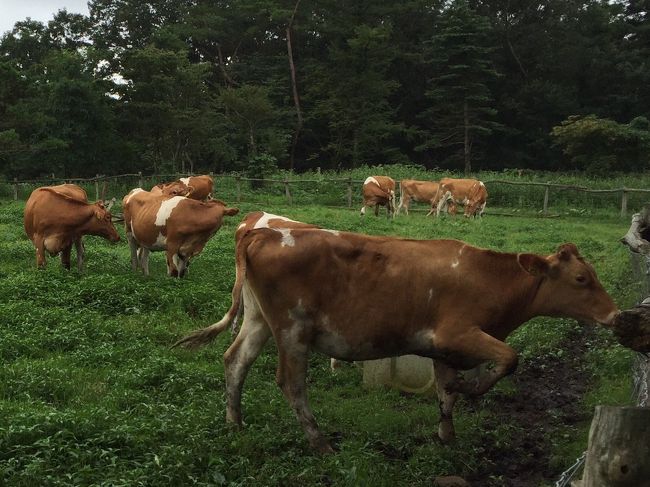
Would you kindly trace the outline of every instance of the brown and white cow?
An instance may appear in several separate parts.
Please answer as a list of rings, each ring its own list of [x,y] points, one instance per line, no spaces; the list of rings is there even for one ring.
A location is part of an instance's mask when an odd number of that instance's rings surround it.
[[[365,215],[366,207],[375,207],[375,216],[378,216],[379,210],[379,206],[385,206],[387,211],[387,217],[393,217],[395,210],[395,181],[391,178],[387,176],[369,176],[364,182],[362,189],[363,199],[363,205],[360,211],[361,215]]]
[[[400,182],[400,201],[396,213],[399,214],[403,207],[406,214],[408,214],[411,201],[422,202],[427,203],[432,206],[437,206],[438,200],[437,201],[438,195],[439,183],[431,181],[424,181],[405,179]],[[450,205],[449,210],[450,212],[452,208],[455,210],[455,206]]]
[[[120,238],[113,224],[111,213],[102,200],[92,204],[88,203],[86,191],[73,183],[38,188],[31,193],[24,210],[24,227],[27,235],[35,246],[37,267],[46,267],[45,250],[52,256],[61,253],[61,262],[66,269],[70,269],[71,248],[74,243],[76,249],[78,270],[82,271],[85,253],[82,241],[83,235],[96,235],[107,239],[112,242],[117,242]]]
[[[475,179],[464,179],[442,178],[440,182],[438,193],[436,197],[437,203],[432,201],[432,206],[428,216],[435,211],[437,217],[446,207],[450,213],[455,214],[456,210],[454,205],[459,204],[464,206],[464,214],[466,217],[475,216],[481,216],[485,208],[488,194],[484,183]]]
[[[555,253],[545,256],[528,253],[503,253],[474,247],[457,240],[418,241],[312,229],[293,229],[288,232],[260,229],[245,234],[237,246],[236,278],[232,293],[233,303],[223,319],[176,342],[191,349],[209,343],[230,324],[243,299],[244,317],[240,333],[224,355],[227,393],[227,421],[241,425],[241,390],[249,368],[271,336],[276,340],[279,358],[276,380],[303,428],[312,447],[322,452],[332,451],[327,439],[322,435],[308,405],[305,382],[309,353],[315,351],[344,360],[367,360],[409,354],[433,358],[441,413],[438,435],[446,442],[455,436],[451,411],[459,393],[478,395],[485,393],[500,379],[516,370],[518,354],[503,341],[514,329],[537,315],[565,317],[611,325],[619,311],[600,283],[592,266],[582,258],[574,244],[562,244]],[[465,382],[458,371],[471,369],[486,361],[494,364],[473,382]]]
[[[137,187],[123,198],[123,206],[126,234],[131,250],[131,264],[134,271],[141,267],[145,275],[149,275],[148,260],[150,251],[166,251],[168,276],[183,277],[187,270],[191,258],[199,254],[207,242],[221,226],[224,216],[232,216],[238,213],[238,208],[228,208],[223,202],[216,200],[202,202],[181,196],[169,196],[162,194],[154,194]]]
[[[161,183],[153,187],[151,191],[153,194],[160,193],[170,196],[185,196],[189,198],[201,201],[207,201],[212,199],[213,184],[213,179],[207,175],[185,177],[169,183]]]
[[[236,230],[235,237],[236,247],[243,237],[252,230],[262,228],[270,228],[284,234],[290,235],[291,229],[301,228],[322,229],[319,226],[292,220],[286,217],[273,214],[261,211],[256,211],[246,215]],[[341,361],[331,357],[330,362],[331,371],[334,371],[341,367]],[[234,333],[237,329],[237,319],[233,319],[231,326]]]

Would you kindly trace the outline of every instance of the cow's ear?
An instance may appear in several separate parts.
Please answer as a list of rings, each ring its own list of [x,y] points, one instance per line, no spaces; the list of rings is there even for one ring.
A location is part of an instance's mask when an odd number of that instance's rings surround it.
[[[224,210],[224,214],[228,216],[232,216],[236,215],[239,211],[239,209],[237,208],[225,208]]]
[[[580,256],[579,252],[575,244],[571,243],[564,243],[558,247],[557,254],[558,258],[565,261],[570,259],[572,254],[577,257],[581,257]]]
[[[517,259],[519,264],[525,271],[534,276],[539,276],[546,275],[549,270],[549,265],[548,261],[544,258],[534,254],[521,253],[523,254],[518,254]]]

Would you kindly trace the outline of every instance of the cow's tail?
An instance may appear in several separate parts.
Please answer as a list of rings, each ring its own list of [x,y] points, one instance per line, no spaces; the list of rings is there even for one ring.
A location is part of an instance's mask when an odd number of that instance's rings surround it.
[[[246,246],[240,239],[236,246],[236,254],[235,258],[236,266],[236,277],[232,292],[232,302],[230,307],[221,320],[205,328],[193,331],[173,344],[172,348],[180,346],[185,348],[194,350],[204,346],[211,342],[231,324],[234,330],[241,311],[243,307],[242,294],[242,288],[245,280],[246,268]]]

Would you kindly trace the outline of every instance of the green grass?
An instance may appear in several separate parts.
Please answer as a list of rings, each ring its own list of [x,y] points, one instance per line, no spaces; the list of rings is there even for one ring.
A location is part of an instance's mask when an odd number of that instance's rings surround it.
[[[63,271],[58,260],[49,258],[46,270],[36,271],[33,247],[22,232],[22,203],[0,202],[0,423],[0,485],[33,486],[94,485],[430,485],[435,475],[470,475],[482,461],[480,440],[487,436],[502,443],[519,430],[507,422],[488,432],[482,421],[486,411],[472,412],[461,400],[456,413],[458,440],[445,448],[434,439],[439,414],[433,398],[403,396],[394,391],[363,389],[360,368],[349,365],[333,376],[324,357],[312,356],[308,389],[313,409],[325,433],[339,435],[340,453],[322,458],[312,454],[299,426],[274,381],[276,354],[271,343],[253,366],[245,386],[243,402],[246,427],[242,432],[233,431],[224,423],[225,407],[222,355],[232,339],[227,332],[208,348],[195,353],[169,349],[169,345],[186,332],[218,320],[229,306],[234,273],[233,234],[240,218],[230,218],[194,262],[186,280],[167,279],[163,254],[152,254],[149,279],[130,271],[128,249],[124,241],[114,245],[98,238],[86,237],[86,271]],[[637,293],[630,277],[627,251],[618,241],[628,226],[613,213],[598,219],[575,218],[549,219],[492,216],[476,222],[459,218],[426,219],[421,213],[395,219],[359,217],[358,211],[312,206],[265,206],[266,210],[336,229],[417,238],[458,238],[479,246],[508,251],[552,252],[562,242],[573,241],[596,268],[603,283],[621,307],[632,305]],[[594,387],[584,400],[586,409],[597,403],[626,404],[630,391],[630,353],[621,348],[603,329],[585,365],[594,378]],[[520,328],[509,341],[525,357],[553,353],[575,325],[570,321],[540,318]],[[582,425],[574,446],[558,440],[558,452],[570,465],[575,448],[585,448],[587,424]],[[241,204],[242,213],[258,208],[250,204]],[[508,391],[508,380],[499,387]]]

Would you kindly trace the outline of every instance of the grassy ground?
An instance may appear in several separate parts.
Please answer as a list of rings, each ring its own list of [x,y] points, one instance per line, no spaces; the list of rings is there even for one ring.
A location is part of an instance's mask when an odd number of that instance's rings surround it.
[[[166,278],[163,254],[152,254],[150,279],[131,273],[126,243],[113,245],[94,237],[86,238],[87,269],[82,273],[62,271],[58,260],[49,259],[47,270],[36,272],[34,250],[22,231],[22,203],[0,202],[0,397],[0,485],[22,486],[63,485],[429,485],[436,475],[470,476],[480,468],[486,441],[507,445],[512,436],[526,434],[520,425],[501,420],[497,425],[487,420],[496,400],[512,393],[508,378],[477,405],[460,402],[456,415],[458,439],[452,446],[442,446],[434,439],[439,411],[432,398],[405,396],[391,390],[364,390],[359,367],[348,366],[332,376],[326,359],[316,355],[311,358],[309,389],[313,409],[324,431],[336,439],[341,452],[327,457],[314,456],[274,381],[276,354],[271,343],[250,371],[243,398],[246,429],[240,433],[226,427],[222,355],[232,338],[226,333],[210,347],[197,353],[169,349],[170,344],[188,331],[218,320],[229,306],[234,273],[233,233],[240,218],[230,218],[193,264],[185,280]],[[622,308],[632,304],[636,296],[629,269],[627,251],[618,241],[629,225],[615,216],[547,219],[491,216],[475,222],[459,218],[426,219],[421,213],[395,219],[360,217],[356,211],[309,206],[275,207],[265,209],[297,219],[343,230],[421,238],[458,238],[477,245],[500,250],[550,253],[562,242],[573,241],[595,266],[602,282]],[[629,353],[618,346],[605,330],[597,332],[584,365],[592,385],[581,406],[588,410],[596,403],[627,404],[630,390]],[[522,361],[542,355],[560,363],[563,345],[577,326],[572,321],[541,318],[524,326],[508,341],[521,352]],[[559,458],[553,468],[561,470],[585,447],[588,421],[567,426],[551,441]],[[497,477],[484,479],[484,485],[503,485]],[[244,213],[258,208],[241,205]]]

